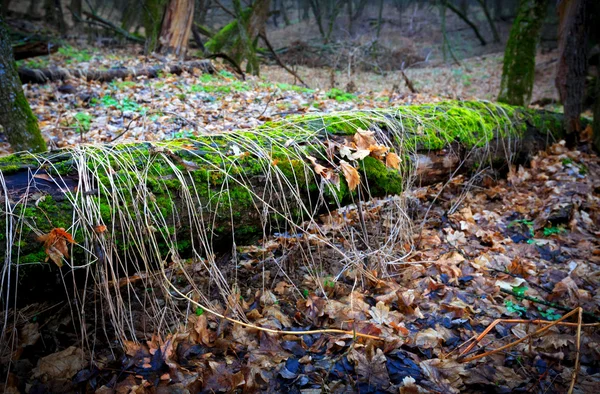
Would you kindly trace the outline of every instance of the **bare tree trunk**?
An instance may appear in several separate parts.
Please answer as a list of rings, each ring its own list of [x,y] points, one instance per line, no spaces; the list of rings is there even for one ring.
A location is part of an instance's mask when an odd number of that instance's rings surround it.
[[[496,27],[493,19],[488,8],[486,0],[477,0],[478,2],[481,6],[484,12],[486,18],[489,24],[494,38],[494,42],[500,42],[500,37]]]
[[[501,84],[498,101],[516,105],[527,105],[531,99],[534,81],[536,49],[549,0],[522,0],[515,20],[511,29],[510,36],[505,51]]]
[[[0,4],[2,5],[2,9],[0,11],[0,15],[7,15],[10,7],[11,0],[2,0],[2,1]]]
[[[562,0],[559,5],[559,60],[556,79],[556,85],[564,107],[565,121],[565,128],[567,132],[567,142],[574,143],[581,128],[579,117],[583,108],[583,101],[585,90],[585,82],[587,71],[587,59],[590,24],[589,16],[592,6],[592,0]]]
[[[71,13],[73,13],[79,16],[83,15],[82,14],[82,0],[71,0],[70,5],[70,9]],[[75,26],[78,26],[80,22],[79,19],[74,17],[72,19]]]
[[[167,54],[174,54],[182,59],[186,54],[191,32],[191,27],[193,22],[194,10],[194,0],[170,0],[165,13],[162,23],[158,49],[160,53]]]
[[[42,152],[46,150],[46,144],[40,132],[36,117],[33,113],[25,97],[17,72],[16,64],[13,57],[12,50],[7,30],[5,26],[2,18],[0,18],[0,123],[6,136],[12,147],[15,151],[27,150],[34,152]]]
[[[595,90],[595,97],[593,117],[593,143],[596,150],[600,153],[600,75],[598,75],[596,79]],[[600,65],[598,68],[600,69]]]
[[[487,44],[485,40],[480,33],[476,25],[468,18],[466,14],[465,14],[450,2],[447,0],[442,0],[444,6],[451,10],[453,12],[462,20],[468,25],[469,25],[482,45],[486,45]]]

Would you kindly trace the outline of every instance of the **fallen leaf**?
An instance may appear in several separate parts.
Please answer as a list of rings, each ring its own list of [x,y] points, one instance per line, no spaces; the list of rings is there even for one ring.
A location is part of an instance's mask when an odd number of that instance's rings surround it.
[[[69,257],[67,242],[75,245],[75,242],[71,235],[62,228],[54,228],[47,234],[40,235],[37,239],[41,242],[44,242],[44,246],[47,256],[46,261],[50,259],[60,268],[63,264],[62,259]]]
[[[386,155],[385,160],[386,158],[386,165],[389,169],[390,168],[398,169],[401,161],[399,157],[395,154],[396,153],[391,152]]]
[[[354,349],[348,359],[354,360],[356,367],[356,372],[360,381],[368,383],[373,388],[385,388],[389,386],[390,380],[386,365],[386,358],[382,350],[378,348],[375,350],[372,345],[368,345],[364,352],[359,352]]]
[[[347,162],[343,160],[340,160],[340,166],[343,172],[349,188],[351,191],[355,190],[360,183],[360,176],[357,170]]]
[[[66,380],[71,379],[77,372],[85,367],[88,363],[84,353],[81,349],[72,346],[64,350],[56,353],[54,353],[40,359],[37,365],[33,370],[33,378],[41,378],[45,381],[57,379]]]
[[[358,129],[356,133],[354,134],[353,139],[356,146],[359,150],[369,150],[370,145],[377,145],[375,140],[373,131],[369,131]]]

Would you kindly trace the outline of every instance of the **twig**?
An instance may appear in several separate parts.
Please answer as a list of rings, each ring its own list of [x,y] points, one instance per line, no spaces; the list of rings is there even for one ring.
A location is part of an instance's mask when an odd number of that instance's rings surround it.
[[[126,38],[133,41],[138,42],[145,42],[145,40],[130,34],[130,33],[123,29],[115,25],[111,22],[99,16],[94,13],[86,12],[88,11],[82,11],[86,16],[100,23],[105,27],[110,29],[122,35]]]
[[[237,18],[236,14],[224,6],[219,0],[215,0],[215,3],[224,11],[235,19],[237,19]]]
[[[482,338],[490,331],[492,327],[499,323],[496,321],[477,338],[475,342],[465,349],[457,359],[462,362],[467,362],[474,361],[479,359],[502,351],[513,347],[527,340],[531,337],[538,335],[547,331],[569,317],[580,311],[583,308],[579,307],[566,314],[558,320],[553,322],[548,325],[541,328],[536,331],[508,344],[484,353],[471,357],[461,360],[462,357],[479,342],[480,338]]]
[[[405,73],[404,70],[400,70],[401,75],[403,78],[409,90],[414,94],[418,93],[418,92],[414,87],[414,86]]]
[[[511,291],[504,289],[499,289],[503,293],[508,294],[521,299],[525,299],[532,302],[537,303],[551,307],[557,309],[565,311],[571,311],[571,309],[562,305],[540,299],[533,297],[525,295],[518,295]],[[590,312],[583,311],[583,314],[587,317],[594,319],[596,321],[600,321],[600,317],[597,316]]]
[[[309,88],[309,87],[296,72],[291,69],[284,64],[279,56],[274,49],[267,37],[265,33],[260,33],[259,35],[266,45],[269,50],[273,55],[275,59],[276,62],[289,73],[300,81],[304,87]]]
[[[235,71],[241,75],[241,79],[245,81],[246,79],[245,74],[242,70],[240,66],[230,57],[227,54],[223,53],[214,53],[216,54],[211,54],[206,56],[207,59],[210,59],[221,58],[228,62],[233,67]]]
[[[534,320],[520,319],[496,319],[480,334],[471,338],[462,344],[457,347],[459,348],[464,346],[470,342],[476,341],[460,353],[459,357],[465,355],[491,331],[494,327],[500,323],[513,324],[533,324],[537,325],[546,324],[552,324],[554,321],[542,320],[538,319]],[[556,325],[562,326],[571,327],[579,327],[579,323],[561,322]],[[580,325],[586,327],[600,327],[600,323],[589,323],[585,324]]]
[[[580,366],[580,359],[581,337],[581,333],[583,313],[583,310],[580,306],[578,316],[578,323],[576,341],[576,353],[575,366],[573,372],[573,374],[568,392],[568,394],[572,394],[574,389],[578,374]]]

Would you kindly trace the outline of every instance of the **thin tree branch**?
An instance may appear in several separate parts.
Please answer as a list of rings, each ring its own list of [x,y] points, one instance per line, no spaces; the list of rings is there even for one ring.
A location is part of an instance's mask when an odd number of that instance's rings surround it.
[[[279,65],[289,73],[299,80],[305,87],[309,88],[309,87],[296,72],[291,69],[285,65],[279,56],[276,52],[271,44],[267,38],[266,33],[260,33],[259,35],[269,50],[273,55],[275,59],[275,60],[278,64]]]

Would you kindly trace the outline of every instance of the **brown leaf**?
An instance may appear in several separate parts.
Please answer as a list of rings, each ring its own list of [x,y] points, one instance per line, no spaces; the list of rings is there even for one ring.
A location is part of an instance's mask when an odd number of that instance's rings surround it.
[[[75,242],[71,235],[62,228],[54,228],[47,234],[40,235],[37,241],[44,242],[44,246],[47,256],[46,260],[51,259],[58,267],[62,267],[63,263],[62,262],[63,257],[68,258],[69,256],[67,242],[75,245]]]
[[[308,160],[313,164],[313,166],[315,173],[322,176],[326,176],[327,170],[327,168],[317,163],[316,158],[315,158],[311,156],[307,156]]]
[[[368,345],[363,353],[356,350],[353,350],[350,357],[355,363],[358,376],[360,381],[368,383],[371,386],[378,388],[385,388],[389,386],[390,380],[386,366],[386,357],[381,349],[374,349],[372,345]]]
[[[56,353],[54,353],[40,359],[36,368],[33,369],[33,378],[42,378],[46,381],[57,379],[66,380],[71,379],[77,372],[85,367],[88,363],[82,350],[73,346]]]
[[[360,150],[369,150],[370,145],[377,145],[376,141],[374,137],[374,132],[358,129],[353,138],[357,148]]]
[[[343,172],[349,188],[351,191],[355,190],[360,183],[360,176],[357,170],[347,162],[343,160],[340,160],[340,166]]]
[[[386,165],[388,168],[392,168],[397,169],[399,168],[400,160],[400,159],[395,153],[391,152],[386,155],[385,160],[386,158]]]
[[[382,160],[383,156],[389,151],[389,148],[385,146],[381,145],[370,145],[369,148],[371,155],[379,160]]]

